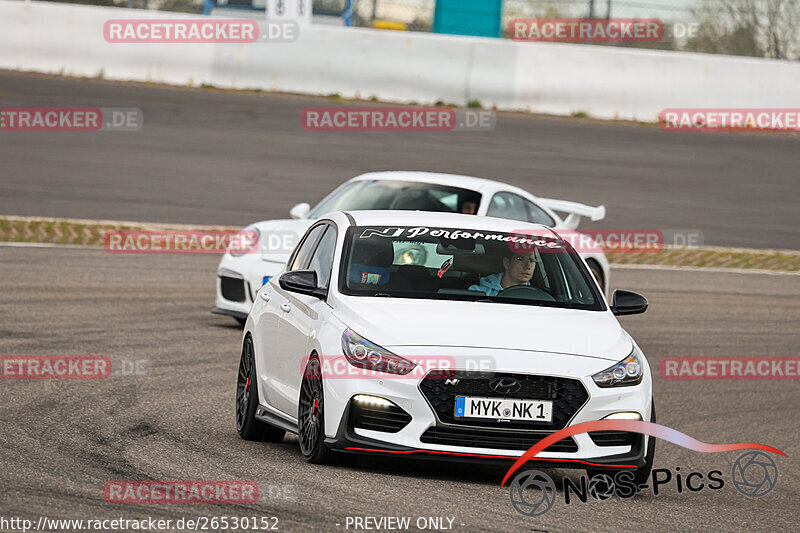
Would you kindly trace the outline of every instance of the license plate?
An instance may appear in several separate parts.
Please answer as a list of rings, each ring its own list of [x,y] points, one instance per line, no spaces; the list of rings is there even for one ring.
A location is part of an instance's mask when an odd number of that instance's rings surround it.
[[[535,400],[519,399],[504,399],[466,396],[457,396],[455,403],[455,418],[481,418],[552,422],[552,402]]]

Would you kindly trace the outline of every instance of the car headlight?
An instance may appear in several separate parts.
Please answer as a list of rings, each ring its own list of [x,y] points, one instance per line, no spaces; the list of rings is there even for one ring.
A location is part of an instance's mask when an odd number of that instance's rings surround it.
[[[414,369],[416,363],[403,358],[365,339],[348,328],[342,335],[342,347],[344,355],[351,365],[364,369],[388,373],[406,375]]]
[[[231,243],[227,251],[232,257],[237,257],[256,251],[261,236],[259,228],[254,227],[249,227],[244,229],[232,237]]]
[[[633,386],[639,384],[642,380],[644,371],[643,366],[642,355],[635,346],[630,355],[618,363],[604,370],[593,375],[592,378],[597,385],[603,388],[627,386]]]

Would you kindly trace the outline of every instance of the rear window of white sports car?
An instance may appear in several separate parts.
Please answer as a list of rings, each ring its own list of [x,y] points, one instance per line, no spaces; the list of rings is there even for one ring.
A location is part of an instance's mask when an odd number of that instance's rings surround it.
[[[466,189],[429,183],[408,182],[397,180],[360,180],[346,183],[338,188],[320,203],[308,217],[314,219],[333,211],[388,210],[412,210],[432,212],[461,212],[465,202],[472,202],[477,210],[481,196],[478,192]]]

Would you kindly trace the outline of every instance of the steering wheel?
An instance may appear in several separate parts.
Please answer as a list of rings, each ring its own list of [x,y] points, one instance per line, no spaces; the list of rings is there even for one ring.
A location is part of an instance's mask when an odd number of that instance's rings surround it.
[[[528,285],[515,285],[502,290],[497,296],[517,298],[530,299],[542,301],[555,302],[555,298],[544,290]]]

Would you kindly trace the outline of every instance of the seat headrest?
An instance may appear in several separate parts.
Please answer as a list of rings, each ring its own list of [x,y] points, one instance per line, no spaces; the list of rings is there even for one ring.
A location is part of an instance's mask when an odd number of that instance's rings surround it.
[[[393,264],[394,252],[392,241],[388,239],[378,237],[357,241],[351,259],[351,265],[349,275],[350,284],[363,288],[369,285],[384,285],[388,283],[390,278],[389,267]]]
[[[482,274],[488,274],[501,272],[504,270],[501,257],[495,254],[485,254],[481,255],[471,254],[456,254],[453,259],[453,269],[458,271]]]
[[[356,242],[351,260],[351,264],[356,264],[374,266],[387,268],[392,265],[394,258],[394,251],[391,240],[380,237],[374,237]]]

